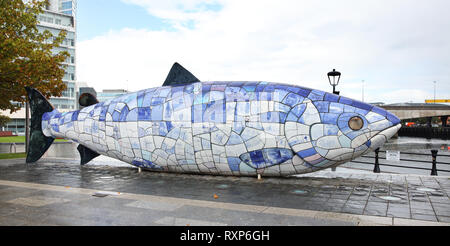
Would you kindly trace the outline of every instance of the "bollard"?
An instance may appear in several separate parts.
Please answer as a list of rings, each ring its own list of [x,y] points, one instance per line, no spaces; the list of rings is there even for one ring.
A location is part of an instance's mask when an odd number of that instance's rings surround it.
[[[13,153],[12,150],[13,146],[14,148],[14,153],[18,153],[17,152],[16,145],[15,143],[12,143],[10,147],[10,153]]]
[[[381,149],[377,148],[375,151],[375,166],[373,172],[376,173],[380,173],[379,160],[379,150]]]
[[[431,175],[434,176],[438,176],[436,164],[436,161],[438,150],[431,150],[432,154],[432,164]]]

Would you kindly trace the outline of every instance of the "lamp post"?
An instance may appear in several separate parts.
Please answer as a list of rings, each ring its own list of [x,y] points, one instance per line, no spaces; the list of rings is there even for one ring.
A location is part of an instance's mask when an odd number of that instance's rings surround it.
[[[332,70],[334,71],[329,72],[328,75],[329,82],[332,87],[333,85],[333,94],[339,95],[340,93],[340,92],[335,90],[335,87],[339,84],[341,75],[342,74],[334,69]]]
[[[436,104],[436,81],[433,81],[434,85],[434,104]]]
[[[335,90],[336,86],[338,85],[340,81],[341,73],[337,71],[335,70],[337,69],[333,69],[333,71],[332,71],[327,74],[328,76],[329,82],[332,87],[333,85],[333,94],[339,95],[340,93],[340,92]],[[334,172],[336,171],[336,167],[331,167],[332,171]]]
[[[364,102],[364,82],[366,81],[362,80],[362,102]]]

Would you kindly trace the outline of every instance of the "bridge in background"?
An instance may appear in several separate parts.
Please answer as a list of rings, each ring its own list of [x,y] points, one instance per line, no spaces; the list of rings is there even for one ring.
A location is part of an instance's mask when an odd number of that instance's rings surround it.
[[[440,117],[444,127],[446,127],[448,118],[450,115],[450,105],[440,104],[434,104],[412,103],[400,103],[398,104],[380,105],[379,107],[383,108],[387,110],[395,115],[402,120],[407,119],[424,118],[428,118],[431,126],[431,117]]]

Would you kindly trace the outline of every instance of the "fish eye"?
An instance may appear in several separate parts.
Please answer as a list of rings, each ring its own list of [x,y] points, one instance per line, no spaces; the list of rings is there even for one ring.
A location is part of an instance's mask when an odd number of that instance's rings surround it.
[[[355,131],[359,130],[363,128],[364,124],[363,120],[360,117],[356,116],[354,117],[353,117],[349,120],[348,124],[351,129]]]

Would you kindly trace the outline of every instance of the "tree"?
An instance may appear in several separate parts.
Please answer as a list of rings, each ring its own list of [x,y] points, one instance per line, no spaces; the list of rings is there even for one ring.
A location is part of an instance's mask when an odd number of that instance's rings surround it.
[[[9,116],[0,115],[0,128],[4,126],[6,126],[7,123],[11,121],[11,118],[7,117]],[[1,128],[0,130],[1,132]]]
[[[62,80],[65,72],[63,63],[69,55],[68,52],[64,52],[54,53],[54,48],[59,46],[64,40],[66,35],[66,31],[61,31],[58,36],[53,36],[49,31],[39,32],[37,27],[38,21],[37,16],[42,13],[48,4],[48,0],[29,0],[25,3],[21,0],[0,0],[0,110],[9,110],[12,112],[19,110],[26,100],[26,96],[25,85],[38,89],[48,98],[52,96],[61,96],[66,87],[65,83]]]

